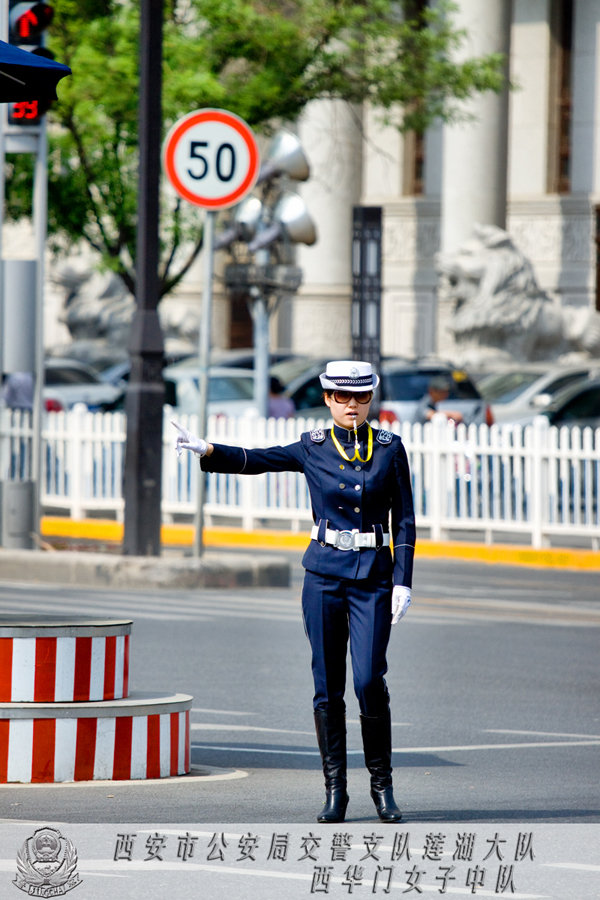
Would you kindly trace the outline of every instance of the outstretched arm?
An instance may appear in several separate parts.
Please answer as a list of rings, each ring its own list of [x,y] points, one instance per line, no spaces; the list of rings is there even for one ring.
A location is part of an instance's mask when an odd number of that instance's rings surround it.
[[[172,425],[177,429],[178,433],[175,443],[175,448],[178,456],[181,456],[183,450],[187,450],[196,453],[199,457],[210,456],[214,449],[213,445],[194,435],[175,420],[171,420]]]
[[[285,447],[273,447],[262,449],[251,449],[219,444],[214,445],[194,435],[174,420],[170,420],[179,433],[175,443],[176,452],[180,456],[184,449],[193,452],[200,458],[200,464],[203,471],[237,474],[258,474],[266,472],[289,471],[303,471],[304,455],[300,441]]]

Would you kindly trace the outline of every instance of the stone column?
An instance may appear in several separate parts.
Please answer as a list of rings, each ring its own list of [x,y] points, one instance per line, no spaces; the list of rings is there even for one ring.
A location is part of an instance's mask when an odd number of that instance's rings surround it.
[[[600,94],[598,90],[600,67],[600,11],[596,3],[587,3],[579,0],[575,3],[574,18],[573,49],[572,123],[571,144],[571,192],[576,195],[598,195],[600,191]]]
[[[508,144],[508,90],[500,94],[488,93],[478,95],[466,105],[465,111],[474,117],[473,121],[444,127],[443,141],[441,248],[443,253],[452,253],[470,236],[474,223],[491,224],[504,228],[506,219],[507,150]],[[479,0],[460,0],[455,20],[456,25],[466,30],[467,34],[462,53],[469,56],[500,52],[509,55],[512,0],[486,0],[485,5]]]
[[[277,325],[279,345],[291,347],[301,353],[343,357],[351,349],[350,316],[352,283],[351,262],[352,207],[360,202],[362,153],[361,113],[346,103],[335,101],[315,101],[308,106],[300,121],[298,133],[311,167],[310,180],[298,187],[317,226],[318,242],[310,247],[298,246],[297,260],[304,273],[304,282],[297,295],[283,304],[279,312]]]

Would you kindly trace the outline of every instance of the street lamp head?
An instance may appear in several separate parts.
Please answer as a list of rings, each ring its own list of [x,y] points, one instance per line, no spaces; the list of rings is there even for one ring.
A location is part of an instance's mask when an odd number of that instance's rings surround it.
[[[298,194],[291,192],[283,192],[275,204],[273,211],[273,224],[260,232],[254,240],[249,243],[248,248],[251,254],[284,237],[294,243],[314,244],[317,239],[316,227],[303,200]]]
[[[254,237],[263,209],[263,205],[259,198],[253,196],[249,196],[239,203],[236,208],[232,224],[217,237],[214,242],[214,250],[227,248],[236,241],[249,241]]]
[[[279,175],[284,174],[297,181],[307,181],[310,174],[309,164],[301,144],[297,136],[287,131],[280,131],[273,139],[265,161],[261,166],[257,181],[257,185]]]

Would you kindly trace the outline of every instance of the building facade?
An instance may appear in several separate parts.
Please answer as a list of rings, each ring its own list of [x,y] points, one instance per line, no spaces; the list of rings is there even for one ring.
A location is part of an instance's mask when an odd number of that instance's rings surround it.
[[[309,105],[297,127],[311,165],[311,179],[298,187],[318,227],[318,240],[312,247],[297,247],[297,261],[304,273],[303,284],[295,295],[282,299],[270,319],[270,345],[310,354],[343,357],[351,353],[352,255],[352,220],[354,206],[381,207],[383,224],[381,319],[381,354],[411,356],[436,354],[461,363],[460,352],[450,326],[454,307],[439,286],[438,257],[454,253],[469,240],[477,223],[506,229],[531,264],[540,288],[577,315],[600,307],[600,4],[592,0],[457,0],[457,23],[468,34],[462,52],[467,56],[499,52],[505,54],[511,89],[499,94],[480,95],[463,109],[468,119],[459,124],[438,124],[423,135],[404,134],[383,125],[376,109],[361,109],[342,102],[320,101]],[[252,319],[244,296],[231,297],[221,277],[228,256],[223,251],[216,256],[211,344],[221,348],[252,345]],[[176,334],[185,331],[192,347],[199,314],[203,264],[201,257],[172,297],[161,305]],[[47,286],[46,328],[47,344],[61,343],[66,334],[58,313],[65,293],[50,280]]]
[[[313,103],[301,120],[299,133],[312,165],[311,178],[300,190],[319,228],[318,244],[297,250],[305,280],[297,295],[282,303],[272,322],[272,343],[304,352],[332,355],[332,334],[336,339],[335,356],[350,353],[351,259],[352,206],[381,206],[383,214],[383,238],[381,330],[383,355],[411,355],[434,353],[460,361],[449,323],[453,311],[438,289],[437,254],[452,254],[470,238],[475,224],[494,225],[507,230],[533,266],[539,286],[565,306],[578,310],[600,309],[599,242],[600,216],[600,3],[581,0],[459,0],[458,23],[467,30],[466,55],[505,52],[512,88],[501,95],[482,94],[464,110],[472,119],[461,124],[436,126],[421,138],[382,126],[376,110],[358,110],[340,102]]]

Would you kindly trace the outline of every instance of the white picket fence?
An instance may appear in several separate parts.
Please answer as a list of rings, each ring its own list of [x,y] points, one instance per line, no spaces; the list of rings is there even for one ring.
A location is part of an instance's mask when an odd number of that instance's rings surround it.
[[[514,537],[537,548],[561,541],[600,548],[600,429],[553,429],[542,416],[526,429],[515,426],[454,426],[441,419],[430,424],[398,427],[408,453],[411,468],[417,525],[434,540],[443,540],[458,533],[485,542]],[[79,519],[89,515],[123,518],[123,475],[126,423],[123,413],[98,414],[76,409],[68,413],[52,413],[45,416],[42,437],[42,472],[41,501],[43,510]],[[310,501],[303,476],[297,473],[271,473],[258,476],[210,475],[207,480],[204,511],[206,524],[235,524],[247,529],[277,524],[289,530],[306,530],[311,522]],[[174,451],[175,432],[166,414],[163,431],[163,466],[162,509],[164,521],[193,521],[197,504],[199,466],[195,456],[186,453],[178,460]],[[289,443],[316,424],[313,420],[234,419],[210,418],[207,433],[212,441],[249,447]],[[31,427],[29,415],[0,410],[0,480],[23,480],[31,477]],[[181,419],[194,432],[196,416]]]

